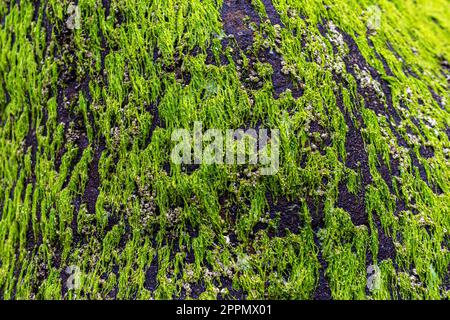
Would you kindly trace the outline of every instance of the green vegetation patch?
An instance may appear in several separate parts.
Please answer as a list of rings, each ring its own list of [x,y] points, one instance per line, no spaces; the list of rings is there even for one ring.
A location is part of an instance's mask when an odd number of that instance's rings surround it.
[[[450,118],[449,114],[450,6],[446,0],[346,1],[260,0],[140,0],[16,1],[2,0],[0,10],[0,299],[441,299],[450,298]],[[280,134],[279,170],[273,175],[262,175],[257,165],[174,164],[170,153],[177,143],[170,138],[176,129],[192,130],[196,122],[218,130],[258,128],[278,129]]]

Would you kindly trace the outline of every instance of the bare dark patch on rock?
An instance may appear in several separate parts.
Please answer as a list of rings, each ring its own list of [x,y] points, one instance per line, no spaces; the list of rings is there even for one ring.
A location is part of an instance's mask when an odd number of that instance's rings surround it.
[[[275,237],[285,237],[288,233],[298,234],[300,229],[304,226],[305,222],[301,217],[299,211],[300,207],[297,202],[289,201],[284,197],[275,200],[270,193],[266,193],[266,198],[268,202],[269,208],[269,216],[271,220],[277,218],[277,214],[279,214],[279,219],[278,224],[276,230],[268,229],[268,224],[260,222],[253,228],[253,234],[255,234],[260,230],[267,230],[267,234],[270,238]]]
[[[396,252],[395,247],[392,238],[387,235],[384,231],[379,218],[375,213],[373,216],[374,223],[377,228],[378,236],[378,254],[377,259],[378,257],[378,263],[382,261],[387,259],[391,259],[394,263],[395,261]]]
[[[11,99],[11,97],[9,91],[7,90],[6,83],[4,79],[2,79],[2,87],[3,91],[5,94],[5,105],[8,105],[10,103]],[[3,121],[1,122],[0,123],[3,127],[4,124]],[[2,115],[3,117],[3,114]],[[6,121],[5,122],[6,124]]]
[[[228,294],[224,296],[220,292],[217,297],[218,300],[244,300],[246,296],[244,292],[241,290],[237,290],[233,288],[232,284],[232,280],[226,277],[222,276],[221,277],[221,285],[222,289],[226,289],[228,290]]]
[[[179,53],[175,53],[173,63],[167,65],[163,63],[162,64],[162,68],[164,72],[169,73],[173,73],[177,82],[178,82],[185,86],[189,85],[189,84],[191,80],[191,74],[185,71],[183,67],[183,57]],[[155,61],[159,61],[159,55],[157,55]]]
[[[151,113],[153,118],[152,120],[152,124],[148,135],[145,141],[145,145],[148,146],[151,142],[153,134],[156,128],[160,127],[164,129],[165,125],[162,120],[159,116],[159,111],[157,105],[158,107],[159,102],[157,100],[155,103],[151,103],[146,109],[146,111]]]
[[[153,259],[149,268],[148,269],[146,273],[146,278],[144,284],[144,288],[150,291],[150,292],[154,292],[156,289],[158,285],[157,275],[159,270],[158,259],[158,255],[156,254]]]
[[[364,225],[368,225],[368,219],[365,210],[365,202],[364,197],[365,191],[361,191],[357,194],[350,193],[343,181],[338,186],[339,193],[338,197],[337,206],[343,209],[349,213],[352,221],[355,226]]]
[[[287,229],[291,233],[298,234],[300,229],[304,223],[301,218],[299,212],[299,208],[297,204],[290,203],[284,200],[281,200],[270,210],[281,213],[280,220],[278,227],[278,236],[283,237],[287,235]]]
[[[406,141],[403,136],[400,135],[395,127],[391,124],[389,124],[389,127],[391,131],[394,135],[396,137],[397,143],[400,146],[406,148],[408,147],[408,143]]]
[[[252,6],[250,1],[246,0],[224,0],[221,12],[222,19],[225,32],[228,35],[232,35],[241,49],[245,50],[250,48],[253,42],[253,32],[244,22],[245,17],[248,16],[251,21],[259,25],[259,18]],[[224,40],[224,46],[228,45],[229,40]]]
[[[312,135],[311,139],[311,143],[318,147],[321,154],[321,155],[325,155],[326,153],[326,147],[327,147],[331,146],[332,142],[329,134],[325,128],[316,121],[312,121],[310,124],[310,129],[309,131]]]
[[[378,157],[378,162],[377,169],[381,176],[388,186],[391,193],[393,194],[394,192],[392,181],[392,176],[395,176],[394,172],[398,171],[398,166],[393,168],[392,166],[390,171],[389,169],[385,162]],[[395,165],[391,158],[390,164],[396,166]]]
[[[420,145],[420,152],[421,156],[427,159],[434,157],[434,151],[433,147],[429,146]]]
[[[118,248],[122,250],[126,247],[126,244],[130,241],[132,234],[131,227],[127,216],[125,215],[124,215],[119,223],[124,226],[124,232],[121,237],[119,243]]]
[[[260,51],[258,60],[268,62],[272,66],[273,72],[272,77],[272,81],[275,95],[274,93],[275,98],[277,98],[284,92],[290,89],[292,96],[296,99],[302,95],[303,91],[299,84],[294,85],[292,80],[289,75],[286,75],[282,73],[283,66],[282,65],[281,56],[275,52],[268,49],[264,50],[265,51]]]
[[[10,13],[11,8],[12,4],[11,2],[8,7],[7,5],[7,12],[4,16],[0,17],[0,24],[3,28],[5,26],[6,18]]]
[[[430,186],[424,166],[421,164],[414,151],[411,150],[409,153],[413,166],[412,170],[415,167],[419,172],[419,174],[422,180],[425,181],[428,186]]]
[[[26,248],[27,252],[32,252],[38,249],[43,242],[42,234],[40,233],[36,236],[34,235],[33,224],[34,223],[32,218],[30,218],[29,221],[27,228],[26,237]],[[40,220],[40,214],[39,212],[38,221]],[[0,220],[1,218],[1,210],[0,212]]]
[[[238,207],[235,201],[234,201],[229,197],[233,195],[232,194],[228,192],[222,194],[219,198],[220,210],[220,214],[221,218],[229,225],[233,227],[236,223],[238,211]],[[237,243],[237,237],[234,233],[230,235],[230,240],[233,244]],[[235,198],[234,195],[233,198]]]
[[[430,187],[430,184],[428,180],[426,172],[424,167],[420,162],[414,150],[410,148],[410,147],[406,141],[396,130],[396,129],[391,126],[391,130],[396,137],[397,139],[397,143],[401,146],[407,148],[409,148],[409,153],[412,165],[412,166],[411,170],[413,174],[415,174],[415,170],[418,170],[420,178]],[[412,130],[409,128],[407,128],[407,132],[411,134],[412,134]],[[437,186],[433,189],[437,189],[434,191],[439,192],[440,188]],[[430,152],[427,154],[431,155],[431,150],[423,151],[426,152]],[[433,151],[433,157],[434,155],[434,149]],[[419,148],[419,152],[420,154],[420,150]]]
[[[28,183],[32,183],[34,188],[34,186],[36,181],[35,173],[36,157],[38,147],[38,143],[37,139],[36,130],[33,126],[32,114],[30,111],[29,118],[29,127],[27,135],[25,139],[25,151],[26,151],[31,148],[31,174],[32,176],[28,178]],[[22,198],[23,200],[24,196],[24,194]]]
[[[424,140],[428,140],[426,135],[423,130],[421,123],[418,119],[413,116],[411,116],[410,119],[413,123],[418,131],[419,131],[421,135],[424,139]]]
[[[201,294],[206,291],[206,285],[204,281],[202,280],[197,283],[191,284],[190,287],[191,288],[191,292],[190,296],[195,299],[198,299]]]
[[[266,12],[272,24],[277,24],[281,26],[283,26],[283,24],[280,18],[279,14],[274,6],[272,2],[272,0],[261,0],[265,7]]]
[[[240,62],[240,53],[248,54],[249,63],[248,70],[242,69],[240,71],[241,80],[247,89],[257,90],[262,87],[263,82],[259,80],[255,71],[255,62],[262,62],[269,63],[273,68],[272,81],[275,98],[278,98],[280,94],[289,89],[295,99],[302,95],[302,91],[299,85],[294,85],[289,76],[282,73],[282,69],[281,56],[273,50],[267,49],[258,51],[257,56],[252,52],[253,38],[253,32],[248,23],[244,21],[247,16],[250,22],[252,22],[259,26],[260,22],[259,17],[249,1],[245,0],[225,0],[221,12],[225,31],[228,37],[222,43],[222,47],[232,47],[237,46],[233,53],[233,59],[241,69]],[[274,6],[269,4],[270,1],[265,1],[268,9],[268,16],[275,20],[278,20]]]
[[[450,141],[450,127],[446,125],[445,132],[449,141]]]
[[[48,0],[46,0],[43,10],[43,25],[46,31],[46,45],[49,46],[51,38],[52,37],[53,27],[48,18],[47,11],[49,7],[48,6]],[[56,51],[56,46],[55,49]]]
[[[62,30],[56,32],[56,36],[61,47],[59,50],[59,58],[65,62],[60,64],[58,72],[59,74],[59,79],[57,93],[57,122],[64,124],[64,131],[67,141],[68,129],[73,122],[75,138],[74,139],[77,146],[81,149],[78,156],[80,158],[83,150],[88,146],[87,138],[84,133],[84,128],[80,124],[82,121],[79,116],[71,114],[69,107],[71,104],[75,104],[80,92],[82,89],[82,83],[78,82],[76,69],[77,57],[74,45],[73,34],[64,24]],[[61,163],[61,159],[67,148],[64,145],[63,149],[58,151],[55,163],[56,169],[58,170]],[[65,61],[64,52],[69,57],[75,60],[73,64],[69,61]],[[68,44],[67,52],[62,48],[63,44]]]
[[[445,105],[444,105],[442,97],[440,96],[429,86],[429,90],[433,98],[438,105],[442,110],[445,110]]]
[[[317,230],[324,227],[324,211],[323,213],[324,206],[323,199],[319,197],[315,197],[315,198],[308,196],[307,195],[306,200],[306,201],[311,219],[311,225],[314,230]]]
[[[314,241],[318,250],[317,258],[320,264],[319,275],[317,286],[315,290],[312,298],[315,300],[332,300],[331,290],[328,282],[325,275],[327,268],[327,263],[322,255],[322,251],[320,250],[321,246],[317,236],[317,232],[314,235]]]
[[[36,0],[33,4],[34,8],[33,17],[33,21],[38,21],[39,13],[41,5],[41,0]]]
[[[110,4],[111,6],[110,0],[102,0],[102,4],[105,10],[105,17],[108,17],[110,14]]]
[[[229,62],[223,53],[221,51],[218,55],[218,57],[215,56],[211,47],[210,47],[206,49],[206,61],[205,61],[207,65],[213,65],[217,66],[224,65],[228,65]]]
[[[361,188],[357,194],[350,193],[344,181],[341,181],[338,186],[338,197],[337,206],[343,209],[349,213],[353,222],[356,226],[361,225],[368,225],[368,218],[365,209],[365,187],[372,183],[372,177],[370,173],[368,158],[360,128],[364,125],[361,115],[358,113],[355,114],[355,124],[348,113],[345,109],[343,101],[342,93],[338,90],[335,94],[337,104],[345,119],[348,128],[345,145],[346,153],[345,165],[349,168],[355,170],[361,178]],[[334,77],[338,82],[343,83],[343,79],[338,75],[335,74]]]
[[[90,165],[88,173],[88,180],[86,186],[84,195],[84,199],[87,204],[88,212],[92,214],[95,213],[95,205],[99,194],[100,180],[98,170],[98,166],[101,155],[106,146],[100,145],[93,150],[93,158]]]
[[[392,98],[390,87],[386,80],[382,78],[375,68],[369,65],[360,51],[355,41],[352,37],[341,30],[339,30],[350,51],[348,55],[344,56],[344,61],[348,72],[357,80],[358,92],[364,99],[366,107],[374,111],[378,114],[384,115],[388,117],[390,116],[394,119],[396,123],[399,123],[401,119],[396,109],[394,108]],[[372,85],[364,86],[356,74],[355,66],[358,66],[359,70],[364,71],[364,70],[369,72],[371,77],[380,84],[384,95],[384,99],[380,97]]]
[[[365,211],[365,187],[372,183],[372,179],[368,163],[368,157],[360,130],[349,120],[348,123],[349,127],[347,133],[345,146],[347,153],[346,166],[358,172],[361,177],[362,186],[357,195],[349,192],[345,184],[342,181],[339,186],[338,206],[349,212],[353,222],[356,226],[368,223],[368,218]]]
[[[384,57],[379,54],[376,50],[374,46],[373,42],[370,37],[368,33],[366,37],[366,38],[369,45],[374,51],[375,55],[382,63],[386,73],[386,75],[390,76],[394,76],[393,72],[392,71]]]
[[[450,74],[450,63],[442,57],[440,58],[441,62],[440,61],[441,66],[445,72],[446,74]]]
[[[386,45],[390,52],[391,51],[393,53],[396,58],[402,65],[402,69],[405,75],[408,75],[413,77],[417,79],[420,79],[418,75],[413,71],[412,70],[410,66],[407,66],[405,61],[397,51],[393,48],[392,44],[388,41],[387,41]]]

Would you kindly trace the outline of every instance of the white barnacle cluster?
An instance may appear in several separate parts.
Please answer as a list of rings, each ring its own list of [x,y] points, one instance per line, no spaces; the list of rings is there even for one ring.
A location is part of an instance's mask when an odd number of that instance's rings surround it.
[[[437,125],[437,121],[433,118],[429,116],[428,116],[424,118],[426,119],[425,120],[429,123],[431,127],[436,127]]]
[[[409,148],[402,147],[398,147],[397,151],[399,151],[393,155],[393,159],[398,159],[399,161],[399,167],[402,168],[407,168],[411,167],[411,159],[409,155]],[[407,197],[410,198],[411,196]]]
[[[114,145],[118,145],[120,141],[120,129],[117,127],[113,127],[115,128],[111,128],[110,133],[112,139],[114,143]]]
[[[317,64],[322,65],[323,59],[322,61],[322,57],[327,51],[327,46],[323,39],[319,36],[314,34],[310,34],[308,35],[309,41],[306,42],[305,47],[311,54],[314,60]]]
[[[374,79],[372,77],[369,71],[366,69],[361,70],[358,65],[354,65],[356,77],[360,82],[362,88],[372,88],[375,92],[379,98],[384,99],[385,95],[383,91],[380,83]]]
[[[280,39],[281,37],[281,26],[278,24],[276,24],[272,27],[274,27],[276,38]],[[270,20],[269,21],[270,23]]]
[[[311,39],[316,45],[313,50],[313,54],[314,60],[317,64],[323,65],[325,69],[333,72],[340,75],[343,74],[346,69],[345,63],[343,58],[347,53],[348,50],[345,44],[342,34],[337,30],[335,25],[330,21],[328,25],[330,32],[328,36],[329,41],[338,49],[337,55],[330,54],[327,46],[322,37],[312,34],[310,35]],[[307,43],[306,46],[311,47],[309,43]]]
[[[441,103],[444,108],[446,107],[447,103],[447,97],[443,96],[441,100]]]
[[[341,56],[331,56],[327,54],[325,55],[326,59],[324,67],[327,70],[334,72],[339,75],[342,75],[346,69],[345,63],[344,62]]]
[[[332,21],[328,21],[328,27],[330,32],[328,37],[331,43],[335,45],[341,55],[344,55],[346,50],[345,43],[342,34],[338,31],[336,27]]]
[[[419,139],[416,135],[409,133],[406,134],[409,140],[410,144],[411,145],[415,145],[420,146],[421,144]]]
[[[154,201],[147,201],[143,199],[141,199],[140,206],[141,218],[141,222],[144,227],[146,227],[151,220],[152,216],[155,214],[156,210],[156,205]]]
[[[169,209],[166,213],[166,217],[168,221],[171,225],[174,225],[179,219],[181,215],[182,211],[183,210],[179,207],[175,207],[177,208]]]
[[[447,165],[450,165],[450,150],[449,148],[445,148],[444,147],[443,152],[445,159],[445,161]]]
[[[136,177],[136,181],[138,188],[138,195],[132,194],[129,198],[129,202],[139,200],[140,219],[141,223],[144,228],[148,225],[155,216],[157,208],[155,199],[156,199],[156,190],[150,190],[149,185],[141,180],[140,176]],[[150,173],[147,177],[149,182],[154,178]]]
[[[80,132],[77,130],[76,130],[74,122],[71,122],[69,125],[66,135],[67,141],[69,143],[75,143],[80,137]]]
[[[294,8],[289,8],[287,11],[287,16],[292,19],[294,20],[295,19],[299,17],[298,11]]]
[[[281,73],[285,75],[288,75],[292,78],[290,79],[295,79],[296,82],[299,83],[300,87],[303,88],[304,88],[304,83],[302,83],[302,80],[298,73],[297,68],[296,69],[295,65],[289,64],[283,59],[282,58],[281,63],[282,66]]]

